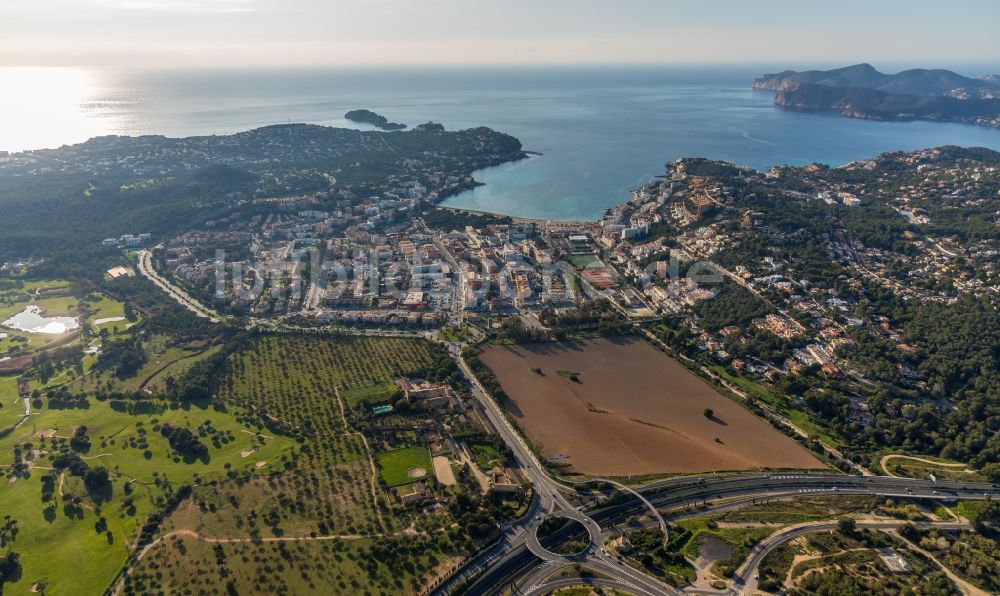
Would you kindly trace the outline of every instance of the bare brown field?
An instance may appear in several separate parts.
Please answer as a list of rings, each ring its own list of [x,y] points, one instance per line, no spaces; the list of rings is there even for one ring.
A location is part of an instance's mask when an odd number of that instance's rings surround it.
[[[824,467],[809,452],[736,403],[722,395],[683,366],[643,341],[627,338],[610,338],[586,341],[487,347],[480,359],[492,369],[510,400],[506,407],[530,439],[546,458],[562,455],[568,457],[573,471],[588,475],[616,477],[668,473],[797,468],[815,469]],[[706,407],[715,411],[712,420],[703,415]],[[577,373],[577,382],[569,378],[569,372]],[[531,371],[540,367],[542,375]]]

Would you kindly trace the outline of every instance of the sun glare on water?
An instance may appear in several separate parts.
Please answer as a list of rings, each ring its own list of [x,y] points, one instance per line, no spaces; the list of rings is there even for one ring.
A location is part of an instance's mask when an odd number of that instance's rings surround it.
[[[12,67],[0,69],[0,150],[13,151],[57,147],[65,144],[81,142],[91,137],[112,133],[109,121],[89,108],[99,90],[93,75],[83,69],[44,67]]]

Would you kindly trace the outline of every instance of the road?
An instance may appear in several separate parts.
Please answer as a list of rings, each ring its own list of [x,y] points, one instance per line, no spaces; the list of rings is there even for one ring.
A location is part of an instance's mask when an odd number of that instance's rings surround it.
[[[591,586],[607,588],[625,592],[630,594],[656,596],[657,594],[643,591],[641,587],[624,580],[617,580],[593,577],[595,578],[577,578],[559,579],[547,582],[543,585],[532,585],[527,588],[518,591],[517,594],[530,595],[547,594],[554,590],[578,586]],[[553,574],[559,570],[552,570]]]
[[[308,285],[308,289],[306,297],[303,303],[302,312],[304,313],[308,313],[315,310],[318,306],[325,293],[324,289],[317,284],[315,280],[311,279]]]
[[[662,512],[672,511],[674,520],[684,517],[710,515],[750,504],[756,499],[790,499],[823,495],[872,495],[940,500],[967,499],[986,499],[993,489],[990,485],[982,483],[936,483],[919,480],[820,473],[791,473],[787,474],[746,474],[677,478],[652,483],[637,489]],[[499,558],[496,553],[504,547],[499,545],[490,550],[488,561],[471,561],[485,571],[470,585],[465,593],[474,595],[500,593],[514,585],[528,588],[536,584],[540,588],[546,585],[538,578],[551,575],[559,567],[544,568],[546,560],[539,557],[525,557],[521,552],[507,551]],[[629,503],[593,510],[585,509],[589,517],[606,529],[602,531],[601,543],[622,532],[621,525],[646,511],[645,505],[634,500]],[[628,568],[610,556],[591,557],[586,556],[569,562],[598,570],[613,578],[631,582],[630,575],[642,573]],[[657,522],[651,521],[644,525],[655,528]],[[661,594],[671,591],[661,588]],[[471,574],[464,574],[466,581]]]
[[[152,264],[150,251],[143,250],[139,252],[138,265],[140,272],[177,302],[198,316],[209,320],[213,323],[220,323],[221,316],[205,306],[156,272]]]
[[[761,563],[771,551],[791,539],[807,534],[833,530],[839,526],[837,522],[827,521],[801,524],[781,529],[759,543],[752,549],[748,558],[736,571],[734,575],[734,586],[739,587],[742,593],[752,594],[757,590],[758,582],[758,570]],[[883,530],[900,528],[912,522],[904,520],[870,521],[863,520],[855,522],[858,528]],[[970,528],[969,524],[946,522],[931,522],[918,524],[922,527],[944,530],[965,530]]]
[[[980,483],[934,482],[896,478],[819,473],[774,475],[748,474],[672,478],[633,488],[639,497],[627,503],[599,509],[572,506],[565,494],[577,492],[553,478],[472,372],[461,355],[462,343],[445,342],[487,417],[510,449],[518,465],[531,482],[534,496],[526,516],[503,526],[498,541],[471,559],[436,588],[434,594],[450,594],[461,585],[471,595],[502,593],[510,587],[517,594],[540,594],[562,586],[579,585],[583,580],[560,579],[550,583],[547,577],[567,566],[579,565],[595,570],[608,579],[592,580],[592,585],[601,585],[640,595],[681,594],[678,590],[608,554],[603,548],[606,541],[620,532],[614,528],[633,518],[649,513],[650,507],[659,512],[697,507],[701,516],[732,507],[733,500],[814,496],[818,493],[873,495],[944,500],[986,498],[993,490],[990,485]],[[590,537],[590,546],[579,555],[565,556],[550,552],[541,545],[536,535],[537,526],[545,519],[552,516],[574,519],[585,527]],[[141,272],[176,301],[198,315],[217,323],[221,317],[157,274],[148,251],[141,251],[138,263]],[[430,337],[427,333],[378,330],[349,330],[348,333],[394,337]],[[293,331],[320,332],[324,330],[292,326],[271,321],[251,320],[248,325]],[[460,300],[455,299],[450,313],[453,323],[462,324]],[[746,573],[760,564],[749,561]],[[666,526],[660,515],[654,522]]]
[[[964,483],[936,483],[919,480],[877,477],[862,469],[865,475],[814,473],[720,475],[700,478],[685,477],[653,482],[637,488],[642,497],[625,504],[594,511],[584,506],[574,509],[562,492],[576,492],[552,477],[473,373],[462,357],[460,343],[447,343],[448,348],[490,421],[512,452],[516,461],[531,481],[536,497],[527,516],[503,527],[500,541],[468,562],[435,590],[434,594],[449,594],[461,583],[464,595],[497,594],[509,590],[518,594],[544,593],[552,589],[546,580],[558,568],[578,564],[599,572],[618,584],[619,589],[638,594],[677,594],[681,592],[609,555],[603,548],[606,541],[618,533],[604,530],[607,526],[614,527],[635,516],[647,513],[649,506],[659,510],[698,507],[711,511],[713,501],[754,498],[795,498],[820,494],[871,495],[948,500],[957,498],[984,499],[994,489],[988,484]],[[589,548],[579,555],[568,557],[549,552],[538,541],[535,531],[540,521],[551,516],[561,516],[577,520],[587,528],[591,541]],[[657,515],[657,523],[664,524]]]
[[[459,369],[470,383],[474,397],[479,401],[489,420],[511,450],[516,461],[531,482],[535,497],[528,515],[504,527],[500,543],[474,559],[459,571],[458,577],[468,577],[472,569],[497,569],[493,565],[499,550],[505,557],[511,555],[533,561],[546,561],[562,565],[580,563],[638,588],[639,593],[662,594],[675,592],[672,588],[638,570],[623,565],[605,553],[602,547],[605,537],[601,526],[588,515],[573,507],[562,492],[563,487],[551,477],[518,432],[514,428],[462,358],[460,344],[449,344],[448,348],[458,364]],[[556,554],[545,549],[539,542],[535,531],[543,519],[554,516],[578,520],[587,530],[591,542],[585,553],[570,557]],[[447,594],[458,582],[449,580],[438,587],[435,593]],[[523,545],[534,558],[528,558],[519,550]],[[481,588],[478,579],[469,590]]]
[[[506,589],[519,586],[517,593],[533,593],[549,589],[544,580],[554,572],[546,567],[580,564],[629,586],[633,593],[667,594],[680,592],[644,573],[623,563],[603,550],[604,542],[616,534],[602,528],[620,524],[635,516],[645,514],[649,504],[660,510],[690,507],[711,507],[711,502],[734,498],[791,498],[824,494],[856,494],[949,500],[957,498],[982,499],[994,489],[988,484],[966,483],[936,483],[919,480],[823,473],[747,474],[673,478],[650,483],[637,489],[646,499],[597,510],[572,508],[562,491],[574,492],[553,479],[522,437],[514,428],[462,358],[460,344],[451,343],[448,348],[490,421],[512,452],[518,464],[530,479],[536,496],[527,516],[504,527],[501,541],[470,561],[436,589],[434,594],[449,594],[459,584],[466,584],[464,593],[473,595],[501,593]],[[542,547],[534,533],[538,525],[547,516],[562,516],[577,520],[586,527],[591,539],[590,547],[580,555],[569,557],[553,554]]]
[[[431,238],[433,243],[441,254],[448,262],[452,270],[453,281],[452,286],[453,290],[450,310],[448,314],[451,325],[461,326],[464,321],[464,302],[465,282],[464,271],[450,251],[441,240],[440,233],[430,229],[421,218],[419,223],[423,229]]]

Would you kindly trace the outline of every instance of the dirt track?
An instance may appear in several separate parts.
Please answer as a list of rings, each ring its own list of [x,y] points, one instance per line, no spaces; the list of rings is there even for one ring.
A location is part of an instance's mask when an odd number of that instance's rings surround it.
[[[616,477],[676,472],[698,472],[768,468],[820,468],[825,467],[806,450],[734,402],[721,395],[681,365],[644,342],[624,337],[585,341],[490,347],[481,355],[482,361],[494,371],[512,401],[506,407],[545,456],[567,455],[574,471],[591,475]],[[567,377],[568,371],[579,373],[577,383]],[[712,420],[705,417],[705,407],[715,411]],[[542,376],[531,371],[534,367],[542,368]]]

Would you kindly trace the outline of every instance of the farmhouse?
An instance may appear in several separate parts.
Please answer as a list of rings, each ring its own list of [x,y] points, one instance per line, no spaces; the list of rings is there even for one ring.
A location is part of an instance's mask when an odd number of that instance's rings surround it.
[[[423,381],[415,382],[405,379],[400,379],[395,382],[406,399],[413,404],[419,404],[428,409],[435,409],[451,407],[457,402],[457,397],[450,386],[443,383],[433,384]]]
[[[433,494],[422,481],[411,486],[409,492],[399,494],[400,503],[405,506],[416,505],[434,497]]]
[[[507,494],[512,494],[517,493],[520,489],[520,485],[515,472],[511,469],[495,470],[489,474],[490,480],[490,489],[492,493]]]

